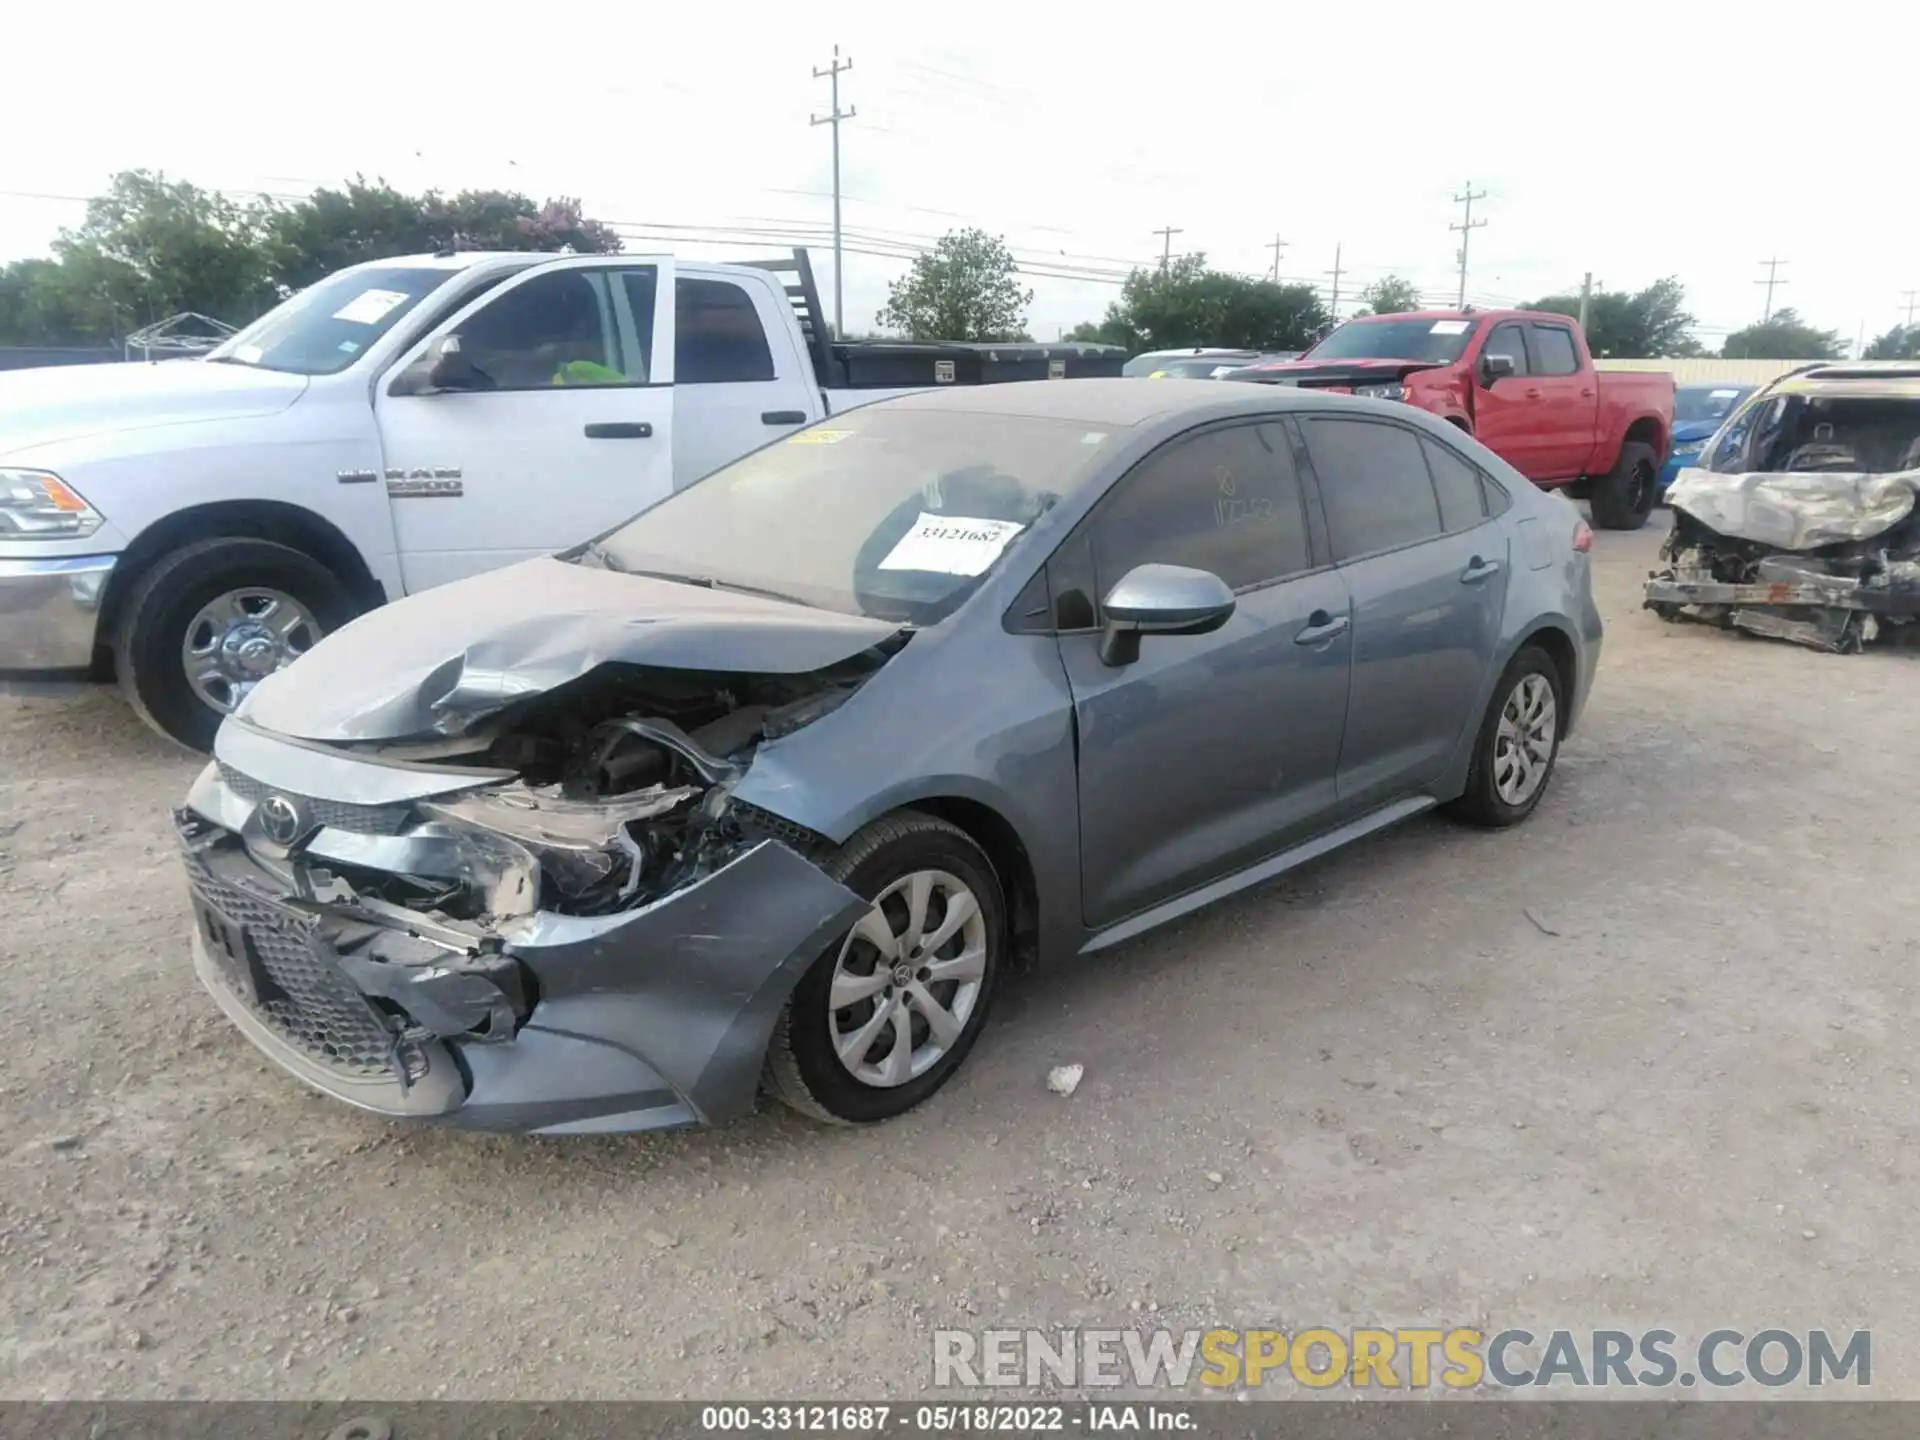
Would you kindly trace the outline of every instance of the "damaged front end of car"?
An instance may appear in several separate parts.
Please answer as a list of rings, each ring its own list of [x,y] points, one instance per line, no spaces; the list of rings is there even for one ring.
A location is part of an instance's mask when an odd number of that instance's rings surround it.
[[[1911,640],[1920,634],[1920,513],[1920,374],[1904,368],[1824,367],[1763,393],[1729,418],[1704,448],[1701,467],[1682,470],[1667,494],[1675,521],[1661,552],[1667,568],[1649,574],[1644,604],[1663,619],[1695,621],[1788,641],[1831,653],[1852,653],[1877,640]]]
[[[768,1037],[794,983],[827,943],[867,907],[815,864],[831,842],[735,795],[760,749],[832,713],[903,645],[905,636],[805,674],[729,674],[605,662],[552,689],[508,701],[461,733],[340,741],[295,738],[231,718],[176,821],[194,901],[196,969],[223,1010],[274,1061],[316,1089],[372,1112],[482,1128],[555,1132],[640,1129],[730,1119],[751,1109]]]

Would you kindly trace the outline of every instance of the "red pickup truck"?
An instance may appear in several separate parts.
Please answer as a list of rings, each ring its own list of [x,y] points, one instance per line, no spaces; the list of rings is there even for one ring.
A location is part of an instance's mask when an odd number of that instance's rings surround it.
[[[1417,405],[1461,427],[1543,488],[1565,488],[1570,496],[1589,499],[1594,524],[1605,529],[1638,529],[1653,509],[1657,476],[1671,440],[1675,385],[1669,373],[1596,371],[1578,323],[1555,313],[1467,310],[1377,315],[1347,322],[1296,361],[1259,364],[1221,377],[1341,391]]]

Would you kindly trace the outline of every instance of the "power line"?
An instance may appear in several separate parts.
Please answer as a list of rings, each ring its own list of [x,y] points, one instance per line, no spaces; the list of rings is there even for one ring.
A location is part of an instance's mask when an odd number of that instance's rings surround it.
[[[1776,285],[1783,285],[1789,282],[1777,279],[1777,267],[1788,262],[1776,258],[1772,258],[1756,262],[1768,268],[1768,277],[1764,280],[1757,280],[1753,283],[1766,286],[1766,297],[1762,325],[1767,323],[1771,320],[1773,293]]]
[[[1486,198],[1486,191],[1474,192],[1469,180],[1463,193],[1452,196],[1455,203],[1464,204],[1463,223],[1451,224],[1448,229],[1461,232],[1462,238],[1458,252],[1459,284],[1456,306],[1465,305],[1470,233],[1473,229],[1485,227],[1486,219],[1474,221],[1472,217],[1472,207],[1475,200]]]
[[[850,106],[843,112],[840,107],[838,82],[840,74],[852,68],[850,56],[843,64],[837,43],[830,66],[824,69],[817,67],[813,69],[813,78],[829,78],[831,87],[831,111],[825,116],[813,116],[809,122],[813,127],[828,123],[832,128],[832,168],[834,251],[834,332],[837,337],[844,334],[843,315],[843,269],[842,265],[840,127],[842,122],[855,116],[855,108]]]

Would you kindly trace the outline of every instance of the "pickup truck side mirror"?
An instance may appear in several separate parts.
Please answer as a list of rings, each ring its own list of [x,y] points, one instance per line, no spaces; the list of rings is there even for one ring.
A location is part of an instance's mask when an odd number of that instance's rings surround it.
[[[1485,354],[1481,360],[1481,370],[1483,382],[1489,388],[1501,378],[1510,378],[1517,372],[1513,356],[1505,354]]]
[[[491,381],[462,354],[459,336],[455,334],[442,337],[429,348],[428,352],[403,370],[388,390],[390,395],[422,395],[445,391],[471,391],[491,388]]]

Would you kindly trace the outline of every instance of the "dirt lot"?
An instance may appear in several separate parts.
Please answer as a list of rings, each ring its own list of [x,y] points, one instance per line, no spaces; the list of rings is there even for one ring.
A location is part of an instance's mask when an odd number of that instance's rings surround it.
[[[1835,658],[1657,621],[1636,607],[1653,531],[1597,541],[1608,640],[1593,702],[1542,809],[1524,828],[1490,837],[1426,819],[1121,952],[1016,982],[962,1076],[921,1113],[872,1131],[824,1131],[774,1108],[721,1131],[582,1141],[531,1141],[390,1128],[303,1092],[238,1039],[194,985],[184,950],[185,901],[163,820],[196,764],[146,733],[108,692],[0,693],[0,981],[0,1394],[9,1397],[566,1397],[899,1395],[931,1383],[929,1332],[938,1325],[1523,1325],[1874,1329],[1874,1394],[1920,1396],[1914,989],[1912,796],[1920,793],[1920,661],[1898,654]],[[1048,1066],[1087,1067],[1071,1099],[1044,1090]]]

